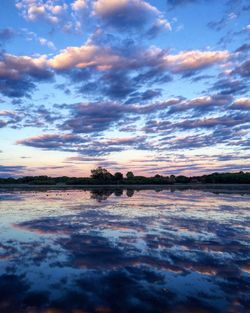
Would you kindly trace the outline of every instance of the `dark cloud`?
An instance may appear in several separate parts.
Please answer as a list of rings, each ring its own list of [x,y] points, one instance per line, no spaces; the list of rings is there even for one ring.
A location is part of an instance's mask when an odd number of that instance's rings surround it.
[[[218,161],[229,161],[244,160],[249,160],[250,158],[250,156],[249,155],[243,156],[245,155],[241,156],[238,156],[231,154],[227,155],[221,155],[215,156]]]
[[[187,136],[183,138],[176,139],[169,142],[167,143],[170,145],[172,150],[184,149],[194,149],[204,147],[212,146],[216,144],[217,142],[215,138],[213,136],[209,135],[194,135],[192,136]]]
[[[240,114],[238,115],[226,115],[219,117],[212,118],[194,119],[187,119],[174,123],[167,120],[155,121],[157,120],[148,120],[145,126],[144,130],[147,132],[154,132],[169,131],[178,130],[201,129],[211,129],[222,126],[234,126],[243,124],[248,122],[249,116],[246,114]]]
[[[30,138],[17,141],[17,144],[20,144],[33,147],[45,149],[52,149],[52,150],[57,148],[62,147],[62,149],[67,151],[72,145],[73,144],[80,144],[85,142],[87,141],[83,138],[77,135],[67,134],[45,134],[43,135],[31,137]]]
[[[123,104],[119,102],[99,102],[81,103],[73,105],[69,108],[72,115],[61,125],[61,129],[66,130],[64,129],[70,130],[75,133],[95,133],[102,132],[111,127],[116,123],[122,123],[123,126],[130,122],[136,121],[140,116],[166,109],[180,102],[181,100],[176,98],[160,102],[155,102],[150,104],[142,105],[127,104]]]
[[[250,77],[250,59],[248,59],[234,69],[232,73],[235,74],[237,74],[244,78],[246,78]]]
[[[9,54],[4,53],[0,53],[0,92],[4,95],[10,97],[17,97],[29,96],[31,92],[35,87],[36,82],[46,81],[50,80],[53,76],[52,72],[47,66],[45,58],[33,58],[25,56],[20,56],[20,57]]]
[[[72,152],[77,152],[80,154],[92,156],[99,156],[108,154],[112,152],[118,152],[123,150],[127,148],[146,148],[145,139],[144,137],[117,138],[109,139],[95,139],[91,137],[83,137],[78,135],[72,134],[43,134],[43,135],[31,137],[25,139],[19,140],[15,143],[27,146],[47,150],[52,150]],[[99,158],[98,161],[103,162]]]
[[[2,127],[6,126],[19,129],[23,127],[42,127],[46,129],[49,125],[51,127],[56,121],[61,119],[61,115],[59,111],[48,109],[43,105],[35,106],[34,104],[31,108],[30,105],[23,105],[14,103],[16,104],[15,111],[10,111],[8,110],[4,111],[0,111],[0,126]]]
[[[16,34],[14,29],[10,28],[4,28],[0,29],[0,48],[2,43],[3,44],[8,41],[15,37]]]
[[[101,19],[105,27],[109,26],[123,32],[129,32],[134,31],[137,36],[140,31],[150,37],[154,37],[162,30],[170,30],[171,28],[170,24],[166,21],[160,11],[155,7],[151,5],[147,2],[143,0],[132,0],[120,1],[118,0],[110,2],[109,0],[97,0],[94,4],[94,15]]]
[[[82,84],[76,89],[83,95],[87,93],[88,94],[97,98],[101,95],[108,99],[115,100],[126,101],[127,103],[144,102],[151,99],[158,97],[162,94],[160,88],[152,89],[152,85],[159,84],[165,84],[172,80],[169,75],[164,74],[164,69],[159,69],[151,70],[150,73],[144,73],[143,67],[142,69],[132,69],[114,70],[106,71],[106,73],[102,75],[95,75],[95,78],[90,80],[86,79],[83,84],[79,81],[77,82]],[[141,88],[148,90],[142,92]],[[147,86],[151,86],[148,89]]]
[[[114,102],[94,102],[92,103],[82,103],[71,106],[71,114],[70,118],[65,121],[61,127],[63,129],[67,129],[72,131],[75,133],[90,133],[101,132],[111,127],[115,123],[119,121],[124,118],[128,119],[128,115],[137,113],[142,115],[146,109],[150,107],[143,107],[131,105],[124,105],[120,103]],[[158,108],[151,107],[150,106],[151,111]]]
[[[246,44],[241,45],[240,47],[235,50],[235,52],[246,52],[250,50],[250,44],[244,43]]]
[[[232,101],[232,97],[227,95],[210,95],[212,96],[207,96],[199,97],[192,99],[189,100],[183,99],[176,103],[169,106],[169,111],[168,109],[167,114],[179,113],[181,112],[190,111],[190,110],[196,115],[200,115],[207,112],[212,111],[216,108],[218,109],[222,108],[226,108]]]
[[[21,124],[25,127],[38,127],[49,128],[57,121],[61,120],[62,116],[60,111],[55,109],[56,108],[50,109],[49,109],[44,105],[37,105],[39,106],[34,106],[31,108],[27,108],[27,106],[20,107],[18,110],[19,112],[23,112],[24,117],[23,118],[23,124]]]
[[[212,21],[208,23],[208,27],[217,31],[219,31],[226,27],[228,23],[229,23],[236,18],[237,18],[237,14],[234,13],[234,12],[230,12],[232,13],[228,14],[217,21]]]
[[[216,82],[215,83],[211,89],[212,90],[218,90],[221,95],[226,95],[243,94],[247,92],[248,88],[248,84],[244,81],[240,79],[222,78],[224,79],[221,79]]]
[[[168,5],[173,8],[177,7],[178,6],[186,5],[187,4],[196,3],[200,1],[203,1],[201,0],[166,0]]]
[[[236,100],[235,100],[230,107],[231,110],[241,110],[246,111],[244,110],[249,111],[250,109],[250,99],[248,98],[241,98]]]
[[[0,176],[3,177],[8,177],[19,176],[27,169],[26,166],[8,166],[0,165]]]
[[[127,44],[125,40],[117,47],[110,45],[99,44],[90,41],[79,47],[68,47],[52,58],[48,62],[53,69],[58,73],[67,77],[76,85],[76,89],[80,94],[89,96],[89,98],[97,100],[114,100],[118,99],[128,103],[138,100],[144,101],[148,94],[144,94],[146,90],[152,90],[160,92],[159,85],[164,85],[173,80],[173,75],[179,75],[183,77],[188,77],[195,75],[208,68],[226,61],[231,54],[227,51],[211,51],[191,50],[179,52],[178,54],[171,54],[166,50],[153,47],[148,48],[144,48],[135,43]],[[133,95],[139,93],[138,97]]]
[[[64,122],[61,128],[71,130],[75,133],[91,133],[103,131],[107,129],[115,122],[121,119],[125,113],[129,113],[129,108],[120,104],[116,103],[104,102],[99,103],[89,103],[77,104],[73,106],[72,110],[72,116]]]
[[[100,80],[101,92],[105,95],[109,97],[111,99],[123,99],[127,97],[131,93],[136,91],[138,86],[135,85],[130,79],[127,74],[128,73],[117,71],[110,71],[110,72],[102,76]]]
[[[0,128],[2,128],[6,126],[7,126],[8,123],[5,121],[0,120]]]
[[[71,157],[67,158],[65,162],[69,163],[82,162],[101,162],[106,160],[103,158],[86,157],[82,156],[77,156],[75,157]]]
[[[142,116],[160,111],[164,111],[161,115],[162,117],[166,117],[170,114],[184,112],[190,110],[197,113],[205,112],[212,110],[216,107],[222,108],[228,106],[232,101],[232,97],[225,95],[212,95],[214,96],[201,97],[188,100],[180,98],[169,99],[165,101],[153,102],[150,104],[140,105],[128,104],[130,103],[124,104],[117,102],[96,102],[75,104],[68,108],[72,115],[61,124],[61,129],[71,130],[75,133],[94,133],[103,132],[119,122],[123,128],[132,118],[131,122],[135,121]],[[144,98],[158,96],[159,92],[152,90],[145,91]],[[134,100],[138,100],[142,95],[134,94]]]
[[[182,122],[177,123],[176,126],[184,129],[201,128],[214,128],[220,126],[225,126],[230,127],[243,124],[249,122],[249,114],[232,114],[230,115],[224,115],[220,117],[213,118],[209,118],[193,120],[186,120]]]
[[[23,96],[29,97],[31,93],[31,91],[35,89],[35,84],[28,77],[24,78],[23,76],[22,80],[11,79],[11,78],[0,77],[0,92],[5,96],[16,98],[25,97]]]
[[[141,96],[142,100],[150,100],[154,98],[159,97],[161,95],[161,91],[159,90],[155,90],[150,89],[146,90],[145,92],[143,92]]]
[[[17,113],[19,112],[6,110],[4,111],[0,111],[0,128],[8,126],[12,128],[19,128],[20,126],[19,124],[22,120],[23,119],[22,114]]]

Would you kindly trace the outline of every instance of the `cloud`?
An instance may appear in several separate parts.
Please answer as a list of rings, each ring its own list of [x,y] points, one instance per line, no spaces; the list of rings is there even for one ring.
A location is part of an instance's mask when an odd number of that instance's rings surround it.
[[[143,105],[141,104],[124,104],[120,102],[93,102],[79,103],[70,105],[56,106],[54,110],[54,115],[44,107],[38,108],[25,117],[24,126],[38,125],[42,121],[41,125],[58,121],[57,126],[61,131],[69,131],[74,135],[67,135],[63,137],[65,135],[53,135],[42,137],[29,138],[28,141],[21,141],[20,143],[40,148],[58,148],[67,151],[76,151],[81,150],[81,153],[94,151],[98,151],[99,155],[103,150],[106,154],[111,147],[113,151],[120,151],[125,144],[126,139],[122,138],[120,142],[118,137],[117,144],[113,141],[97,140],[94,138],[99,136],[107,130],[111,130],[114,126],[122,131],[132,131],[131,126],[136,125],[136,121],[146,117],[145,127],[142,129],[147,133],[152,133],[164,131],[169,131],[197,129],[213,129],[220,126],[234,126],[242,124],[247,121],[247,116],[242,114],[233,114],[223,115],[219,117],[199,118],[201,114],[213,111],[217,106],[223,112],[232,105],[232,97],[226,96],[215,95],[199,97],[193,99],[175,98]],[[143,142],[142,138],[133,137],[133,142],[130,142],[130,147],[141,148],[140,141]],[[179,114],[184,112],[191,112],[194,117],[189,119]],[[55,109],[62,109],[69,112],[63,116],[58,115]],[[178,119],[174,121],[168,117],[172,114],[176,114]],[[156,117],[158,112],[161,112],[158,120],[152,119],[152,115]],[[84,134],[92,137],[82,137],[77,134]],[[70,145],[62,145],[63,140]],[[74,142],[75,138],[80,142]],[[89,144],[89,150],[85,147]],[[88,143],[92,140],[92,144]]]
[[[250,77],[250,59],[248,59],[234,69],[232,72],[232,74],[237,74],[243,77],[247,77],[245,78]]]
[[[121,145],[127,145],[131,147],[131,146],[136,145],[141,141],[144,141],[144,137],[140,137],[136,136],[137,137],[133,137],[117,138],[108,139],[101,141],[106,145],[112,145],[110,146],[116,145],[120,146]]]
[[[16,6],[18,10],[20,10],[22,16],[27,20],[33,22],[39,20],[44,20],[52,24],[56,24],[60,21],[62,13],[67,9],[67,4],[65,3],[60,4],[62,5],[56,4],[51,1],[42,2],[37,0],[20,0],[16,2]]]
[[[3,177],[10,177],[17,176],[23,173],[27,168],[24,166],[10,166],[0,165],[0,176]]]
[[[85,9],[87,6],[87,1],[85,0],[75,0],[71,5],[73,10],[75,11],[79,11]]]
[[[0,92],[5,95],[11,97],[17,97],[28,96],[31,90],[35,88],[34,82],[39,81],[45,81],[51,79],[53,75],[52,71],[48,68],[46,58],[42,56],[37,58],[34,58],[26,56],[16,56],[11,54],[1,53],[0,56]]]
[[[59,54],[49,61],[50,66],[56,70],[65,70],[75,68],[82,69],[90,67],[91,68],[95,68],[101,71],[110,69],[116,67],[120,66],[122,60],[119,55],[114,54],[110,48],[105,48],[101,47],[91,44],[87,44],[80,47],[69,47],[64,50]]]
[[[106,160],[103,158],[86,157],[84,156],[77,156],[75,157],[71,157],[67,158],[65,162],[68,163],[85,162],[92,162],[90,163],[97,162],[101,162]]]
[[[22,75],[29,75],[35,78],[46,78],[51,75],[46,70],[46,60],[44,57],[34,58],[26,56],[17,56],[9,54],[1,54],[1,64],[0,62],[1,75],[6,75],[7,77],[14,78],[18,78]]]
[[[16,36],[16,33],[14,29],[7,27],[9,28],[4,28],[0,29],[0,46],[6,42],[12,39]]]
[[[162,58],[165,62],[165,66],[174,73],[178,73],[193,72],[213,65],[227,60],[230,55],[228,51],[206,51],[194,50],[192,51],[187,51],[181,52],[176,55],[166,55]]]
[[[246,123],[249,121],[249,116],[240,114],[241,115],[232,115],[230,116],[226,115],[219,117],[212,118],[208,118],[193,120],[186,120],[182,122],[175,124],[176,127],[179,127],[184,129],[201,128],[213,128],[217,126],[225,126],[230,127]]]
[[[213,146],[215,143],[213,136],[209,135],[197,135],[199,134],[195,135],[180,137],[176,139],[167,142],[167,143],[172,150],[184,149],[192,149],[210,146]]]
[[[103,95],[111,99],[125,99],[131,103],[132,99],[139,101],[145,101],[161,95],[160,89],[153,89],[152,84],[165,84],[172,80],[170,74],[187,75],[191,75],[201,70],[226,61],[230,55],[228,51],[203,51],[197,50],[180,52],[177,54],[171,54],[164,50],[153,46],[145,50],[138,46],[133,45],[127,49],[124,47],[117,49],[109,45],[99,45],[87,40],[85,44],[79,47],[68,47],[61,51],[53,57],[43,56],[36,57],[26,56],[18,56],[1,52],[0,58],[0,92],[5,95],[11,97],[18,97],[29,96],[31,92],[35,87],[37,82],[44,81],[51,79],[55,73],[68,76],[76,83],[82,83],[77,90],[81,93],[89,92],[96,95]],[[54,44],[46,39],[38,37],[40,43],[54,49]],[[130,95],[131,99],[127,99]]]
[[[233,79],[229,77],[225,77],[227,78],[223,78],[214,83],[213,88],[212,86],[211,90],[218,90],[221,95],[227,95],[242,94],[246,92],[247,92],[248,88],[247,84],[243,80],[237,79]]]
[[[163,102],[158,102],[147,105],[125,105],[119,102],[98,102],[80,103],[73,105],[69,107],[71,115],[64,122],[60,127],[63,130],[69,130],[75,133],[93,133],[102,132],[108,129],[118,122],[124,119],[125,123],[129,120],[129,115],[134,116],[137,118],[141,115],[143,115],[165,109],[172,105],[177,104],[180,100],[178,99],[170,99]]]
[[[197,50],[180,52],[177,54],[171,54],[167,51],[153,46],[145,50],[138,46],[124,47],[117,49],[109,45],[99,45],[92,42],[88,42],[80,47],[69,47],[63,50],[48,61],[49,66],[57,72],[70,78],[74,83],[78,84],[77,89],[79,93],[84,95],[87,93],[98,99],[101,95],[110,100],[122,99],[126,103],[145,101],[161,95],[161,91],[158,85],[163,85],[173,80],[172,75],[178,75],[187,76],[195,74],[200,71],[226,61],[230,55],[228,51],[203,51]],[[152,88],[155,84],[159,88]]]
[[[237,110],[245,110],[250,111],[250,99],[248,98],[242,98],[235,100],[231,106],[230,105],[230,109]]]
[[[128,111],[125,106],[116,103],[104,102],[98,103],[83,103],[77,104],[73,106],[71,111],[73,115],[65,121],[61,127],[63,129],[70,130],[76,133],[90,133],[103,131],[109,128],[113,122],[115,122],[121,119],[124,113]]]
[[[43,127],[47,128],[49,126],[51,127],[55,122],[60,120],[62,118],[61,114],[58,110],[54,109],[49,109],[47,108],[43,105],[36,105],[31,108],[27,108],[26,106],[19,108],[19,112],[21,112],[23,116],[23,126],[26,127]]]
[[[117,138],[109,139],[95,139],[91,137],[83,137],[78,135],[70,134],[45,134],[31,137],[29,137],[18,141],[15,143],[31,147],[38,148],[45,150],[57,151],[74,152],[87,156],[100,156],[109,154],[112,152],[119,152],[125,149],[132,148],[139,148],[146,147],[145,142],[145,138],[136,136],[136,137]],[[102,160],[98,158],[98,161],[101,162]],[[80,159],[75,160],[80,162]]]
[[[171,26],[169,22],[166,21],[161,13],[158,9],[147,2],[143,0],[98,0],[94,2],[93,9],[93,14],[101,19],[107,26],[111,26],[119,30],[126,31],[130,30],[134,30],[138,31],[144,28],[147,24],[148,28],[148,33],[152,36],[158,33],[159,29],[165,29],[170,30]]]
[[[244,98],[236,100],[229,96],[214,95],[214,96],[199,97],[192,99],[175,98],[144,105],[124,104],[117,102],[95,102],[79,103],[71,105],[65,105],[60,107],[65,111],[69,110],[69,114],[59,118],[59,122],[57,126],[63,132],[68,131],[72,133],[68,134],[48,134],[27,138],[19,141],[16,143],[43,149],[65,151],[77,152],[82,155],[95,156],[100,156],[121,151],[125,149],[150,150],[159,150],[169,148],[161,144],[170,141],[174,149],[184,148],[184,139],[177,142],[175,137],[177,132],[181,134],[195,130],[197,132],[203,131],[203,135],[197,135],[196,140],[192,146],[196,148],[211,145],[228,140],[238,145],[245,144],[242,140],[241,144],[239,140],[244,138],[247,132],[243,129],[249,121],[249,113],[235,110],[237,106],[247,109],[248,99]],[[134,126],[139,119],[145,125],[140,129],[147,135],[135,136],[123,136],[121,135],[116,138],[109,138],[104,131],[110,130],[114,127],[122,131],[132,131],[131,125]],[[220,116],[205,116],[210,112],[214,112],[215,107],[219,108]],[[159,142],[156,142],[151,135],[159,135]],[[185,112],[192,113],[188,115],[179,114]],[[176,114],[174,118],[170,118],[170,114]],[[187,139],[187,150],[190,143]],[[184,136],[184,138],[192,138],[192,136]],[[210,135],[204,135],[205,131]],[[228,109],[228,113],[223,113]],[[213,131],[212,135],[208,133]],[[230,129],[230,131],[224,129]]]
[[[45,149],[55,149],[62,146],[63,150],[71,149],[72,144],[80,144],[84,142],[87,142],[81,137],[76,135],[68,134],[42,134],[44,135],[30,137],[26,139],[20,140],[19,140],[15,143],[33,147]]]
[[[143,100],[150,100],[161,95],[161,91],[159,90],[155,90],[150,89],[146,90],[146,91],[142,93],[141,98]]]
[[[177,6],[184,5],[197,2],[201,0],[167,0],[167,3],[173,8]]]
[[[233,132],[233,127],[238,126],[243,126],[249,124],[249,114],[247,113],[240,112],[236,114],[230,112],[229,114],[225,114],[217,117],[203,118],[195,118],[191,119],[185,118],[180,118],[183,119],[173,122],[169,121],[167,118],[159,120],[153,119],[147,121],[143,130],[147,133],[163,133],[167,132],[171,134],[177,131],[201,130],[208,130],[206,131],[212,130],[217,131],[223,133],[224,139],[227,134],[230,134],[230,132],[224,133],[221,131],[225,128],[230,128]],[[241,136],[245,134],[242,132]],[[169,137],[172,138],[172,136]]]
[[[100,46],[90,43],[84,45],[79,47],[69,47],[62,51],[48,62],[53,69],[60,70],[65,70],[75,68],[81,69],[88,68],[94,68],[100,71],[107,71],[112,69],[117,70],[129,70],[127,69],[136,70],[146,67],[155,68],[162,68],[162,70],[167,70],[174,73],[182,73],[195,71],[226,61],[230,55],[228,51],[204,51],[196,50],[184,51],[177,54],[169,54],[165,51],[159,48],[153,47],[148,48],[146,51],[139,48],[133,47],[130,54],[125,54],[124,50],[118,51],[106,46]]]
[[[78,0],[72,1],[69,5],[68,1],[62,0],[55,0],[57,1],[49,0],[44,1],[36,0],[18,0],[16,3],[16,8],[19,10],[20,14],[26,21],[35,23],[36,22],[43,22],[47,23],[51,26],[53,31],[55,30],[64,32],[65,33],[73,33],[77,34],[81,33],[82,25],[83,24],[82,15],[83,10],[87,7],[87,1],[82,0]]]
[[[188,110],[192,110],[199,113],[204,112],[210,111],[217,107],[219,108],[224,107],[231,103],[232,99],[230,96],[217,95],[213,95],[211,96],[206,96],[198,97],[193,99],[187,100],[184,99],[174,105],[171,105],[169,108],[168,114],[183,112]]]
[[[249,50],[250,50],[250,44],[246,44],[246,43],[240,46],[240,47],[235,50],[235,52],[242,52],[240,53],[245,52]]]
[[[51,49],[55,50],[56,48],[53,42],[41,37],[39,39],[39,43],[44,46],[46,46]]]
[[[18,123],[22,120],[22,116],[13,111],[5,110],[4,111],[0,111],[0,128],[2,128],[8,126],[13,127],[11,128],[16,128],[18,127]]]
[[[221,18],[221,19],[217,21],[213,21],[208,23],[208,27],[209,27],[217,31],[219,31],[226,27],[226,26],[234,20],[238,18],[238,14],[234,13],[235,12],[231,12],[229,13]]]

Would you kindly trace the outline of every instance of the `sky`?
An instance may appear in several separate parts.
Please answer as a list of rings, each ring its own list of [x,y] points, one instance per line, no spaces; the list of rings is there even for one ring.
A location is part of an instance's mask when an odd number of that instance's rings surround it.
[[[249,82],[250,70],[250,0],[244,0],[36,0],[1,0],[0,25],[0,177],[40,175],[59,176],[88,176],[92,168],[102,166],[113,172],[120,171],[124,173],[131,170],[138,175],[152,176],[156,174],[167,175],[197,175],[215,172],[250,171],[249,151],[250,93]]]

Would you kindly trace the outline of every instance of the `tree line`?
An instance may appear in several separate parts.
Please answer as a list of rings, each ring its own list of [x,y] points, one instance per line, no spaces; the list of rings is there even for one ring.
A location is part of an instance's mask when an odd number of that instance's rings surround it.
[[[64,176],[60,177],[38,176],[27,176],[15,178],[10,177],[8,178],[0,178],[0,184],[19,184],[42,185],[56,185],[60,184],[67,185],[162,185],[185,184],[209,184],[207,183],[216,184],[250,184],[250,172],[245,172],[241,171],[236,173],[214,173],[206,175],[189,177],[182,175],[177,176],[173,175],[167,176],[163,176],[158,174],[152,177],[138,176],[131,171],[127,172],[125,176],[120,172],[112,174],[106,169],[99,166],[98,168],[91,170],[91,177],[70,177]]]

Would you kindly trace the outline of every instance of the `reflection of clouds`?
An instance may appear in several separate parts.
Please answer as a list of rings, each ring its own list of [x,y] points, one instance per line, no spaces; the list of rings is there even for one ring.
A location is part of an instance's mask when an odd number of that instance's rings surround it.
[[[25,295],[23,291],[28,291],[29,287],[26,282],[24,276],[19,276],[12,274],[6,274],[1,276],[0,277],[0,311],[5,313],[9,313],[18,312],[17,310],[21,309],[23,299]]]
[[[236,300],[243,309],[247,308],[248,274],[250,270],[246,267],[249,250],[247,197],[242,197],[235,195],[216,195],[199,191],[168,192],[142,191],[134,193],[132,198],[118,189],[112,192],[103,190],[90,193],[83,191],[50,192],[34,194],[33,203],[28,193],[23,195],[23,206],[30,214],[13,223],[21,211],[18,202],[16,206],[6,201],[7,206],[14,208],[12,219],[15,240],[0,243],[0,262],[6,262],[13,265],[20,272],[28,272],[29,268],[36,273],[36,280],[43,278],[45,290],[33,290],[34,286],[29,282],[30,291],[29,295],[24,291],[26,298],[25,306],[35,303],[39,308],[41,299],[49,305],[42,313],[52,310],[71,313],[78,309],[84,312],[153,312],[170,312],[173,307],[179,307],[181,312],[226,312],[225,309],[236,308],[233,304]],[[58,290],[58,295],[51,298],[53,287]]]
[[[117,266],[120,267],[126,264],[126,259],[121,249],[118,248],[111,245],[108,239],[102,237],[97,235],[73,235],[66,239],[64,238],[59,241],[62,247],[71,252],[70,256],[69,265],[78,267],[83,268],[102,269],[113,268]]]
[[[248,266],[242,266],[241,269],[242,271],[247,273],[250,274],[250,265]]]
[[[10,194],[0,194],[0,201],[19,201],[17,200],[21,201],[22,200],[22,196],[17,194],[13,194],[14,193]]]

